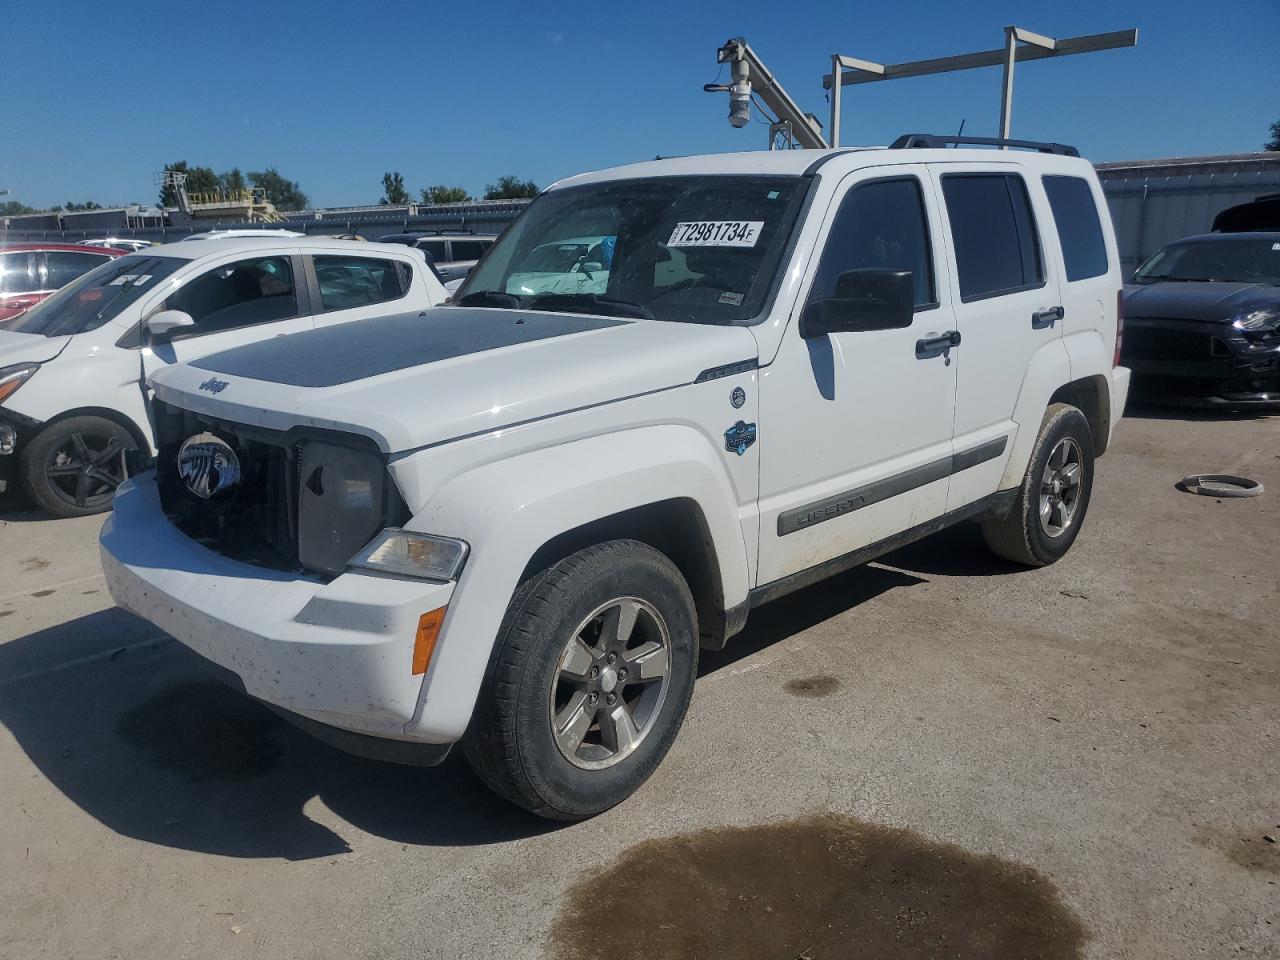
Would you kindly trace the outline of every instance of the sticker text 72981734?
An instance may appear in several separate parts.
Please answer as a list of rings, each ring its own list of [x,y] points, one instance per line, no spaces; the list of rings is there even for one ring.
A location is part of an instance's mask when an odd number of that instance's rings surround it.
[[[763,221],[693,221],[677,223],[667,243],[667,247],[683,247],[706,246],[751,248],[756,245],[764,225]]]

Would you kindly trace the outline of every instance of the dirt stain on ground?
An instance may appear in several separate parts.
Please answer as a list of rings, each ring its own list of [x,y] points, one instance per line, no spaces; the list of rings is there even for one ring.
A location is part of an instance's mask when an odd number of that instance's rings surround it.
[[[50,561],[44,558],[36,557],[31,557],[20,561],[23,571],[28,572],[40,570],[44,569],[50,566]]]
[[[261,705],[214,680],[177,685],[122,714],[116,731],[128,742],[145,753],[156,766],[185,775],[194,780],[213,779],[227,781],[249,780],[275,768],[281,751],[273,734],[284,722]]]
[[[1271,828],[1261,829],[1256,828],[1233,830],[1205,826],[1198,830],[1194,838],[1199,845],[1218,851],[1239,866],[1251,871],[1280,875],[1280,823]]]
[[[927,839],[911,831],[867,824],[833,814],[781,823],[715,830],[644,842],[626,851],[612,866],[585,877],[570,891],[552,930],[553,954],[563,960],[631,960],[724,960],[828,960],[871,957],[875,960],[1034,958],[1038,960],[1079,960],[1088,934],[1049,879],[1026,866]]]
[[[44,590],[36,591],[31,594],[32,597],[37,598],[41,598],[49,596],[57,591],[53,589],[46,589]]]
[[[16,611],[10,610],[2,610],[0,613],[0,617],[4,617],[12,615]]]
[[[840,689],[841,683],[837,677],[829,675],[820,675],[811,677],[792,679],[783,684],[784,692],[797,696],[815,698],[828,696]]]

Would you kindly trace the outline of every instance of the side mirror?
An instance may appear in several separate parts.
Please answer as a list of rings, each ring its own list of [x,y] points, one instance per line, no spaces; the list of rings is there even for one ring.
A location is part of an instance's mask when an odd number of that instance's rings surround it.
[[[838,277],[833,298],[811,301],[802,313],[800,329],[802,337],[809,339],[840,332],[861,332],[905,328],[912,324],[914,313],[914,287],[912,271],[877,268],[860,268],[844,272]]]
[[[173,333],[186,328],[194,327],[195,323],[192,317],[188,313],[177,310],[163,310],[148,317],[143,324],[144,330],[150,340],[161,340],[170,338]]]

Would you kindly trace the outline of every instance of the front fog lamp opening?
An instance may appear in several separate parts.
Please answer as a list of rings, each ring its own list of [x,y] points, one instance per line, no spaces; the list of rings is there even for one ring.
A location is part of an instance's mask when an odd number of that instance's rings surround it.
[[[382,531],[349,562],[353,566],[411,577],[446,582],[456,580],[466,560],[468,546],[464,541],[388,528]]]

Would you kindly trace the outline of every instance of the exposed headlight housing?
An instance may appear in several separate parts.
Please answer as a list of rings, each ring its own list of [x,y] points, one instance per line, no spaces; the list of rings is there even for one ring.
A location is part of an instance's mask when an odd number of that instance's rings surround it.
[[[350,561],[350,566],[359,567],[405,576],[444,582],[456,580],[465,562],[469,548],[465,541],[389,528],[382,531]]]
[[[22,363],[0,368],[0,405],[9,397],[39,369],[40,363]]]
[[[1271,306],[1257,309],[1239,314],[1233,320],[1233,327],[1242,332],[1260,334],[1265,336],[1280,335],[1280,306]]]

